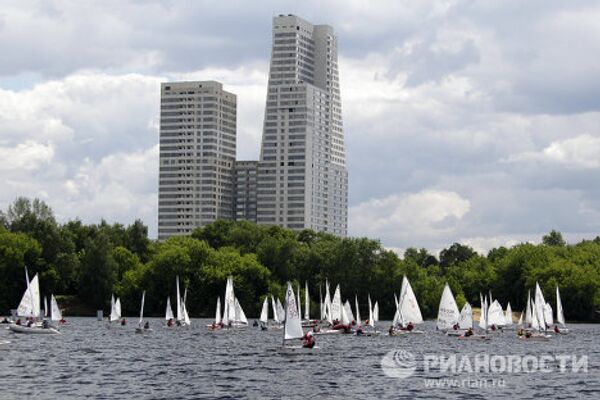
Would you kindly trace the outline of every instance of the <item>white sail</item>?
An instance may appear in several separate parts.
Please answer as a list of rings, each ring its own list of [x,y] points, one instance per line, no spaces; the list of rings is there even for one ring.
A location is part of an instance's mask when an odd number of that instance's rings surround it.
[[[529,325],[532,323],[532,309],[530,292],[528,291],[527,303],[525,313],[525,322],[528,326]]]
[[[338,284],[334,293],[333,300],[331,301],[330,310],[331,314],[330,316],[332,320],[341,320],[342,316],[341,314],[342,310],[341,293],[339,284]]]
[[[273,320],[277,323],[278,323],[282,322],[280,318],[278,313],[278,309],[274,298],[272,294],[271,296],[271,303],[273,311]]]
[[[344,304],[344,310],[349,321],[349,323],[353,321],[356,321],[351,308],[350,304],[348,300],[346,300],[346,302]]]
[[[323,321],[326,319],[325,303],[324,303],[321,290],[321,286],[319,284],[319,300],[320,310],[319,308],[320,314],[320,320]]]
[[[115,300],[114,295],[111,295],[111,311],[109,319],[111,322],[117,320],[118,318],[118,316],[116,316],[115,304]]]
[[[556,288],[556,299],[557,305],[556,303],[557,310],[556,308],[557,314],[557,322],[563,326],[564,327],[565,326],[565,322],[563,310],[562,303],[558,286]]]
[[[523,314],[525,313],[521,312],[519,319],[517,324],[520,326],[524,325],[523,324]]]
[[[465,329],[472,328],[473,326],[472,312],[472,308],[470,304],[466,302],[463,307],[460,313],[458,321],[459,326],[461,329]]]
[[[308,287],[308,283],[309,282],[305,281],[305,302],[304,319],[306,320],[310,320],[309,310],[310,306],[309,307],[310,301]]]
[[[140,313],[140,317],[138,325],[141,326],[143,322],[143,313],[144,309],[145,295],[145,291],[143,291],[141,303]]]
[[[504,312],[500,303],[495,299],[489,307],[487,314],[487,322],[489,326],[495,325],[498,326],[504,326],[506,320]]]
[[[50,317],[52,321],[58,321],[62,320],[62,314],[60,309],[54,296],[55,295],[51,295],[50,306]]]
[[[296,303],[296,300],[291,284],[288,282],[286,293],[285,304],[285,313],[284,336],[284,340],[295,339],[301,339],[304,335],[302,328],[300,316]]]
[[[238,323],[247,324],[248,322],[244,312],[237,298],[235,298],[235,317],[236,315],[235,322]]]
[[[177,301],[176,306],[176,317],[177,321],[181,321],[183,318],[182,312],[181,299],[179,283],[179,277],[177,274],[176,279],[176,297]]]
[[[117,297],[116,301],[115,302],[115,311],[118,319],[120,319],[122,314],[121,311],[121,305],[120,298]]]
[[[281,323],[284,322],[285,314],[285,310],[282,304],[279,299],[278,297],[276,301],[277,303],[277,312]]]
[[[512,308],[511,307],[510,302],[508,302],[505,314],[505,326],[509,326],[513,324],[512,312]]]
[[[536,282],[535,297],[535,311],[537,319],[539,324],[540,330],[545,330],[547,325],[544,314],[544,309],[546,302],[538,282]]]
[[[553,311],[551,305],[548,303],[547,302],[544,306],[544,318],[547,326],[551,326],[554,324],[553,315]]]
[[[414,324],[419,324],[423,322],[422,316],[418,302],[408,279],[404,275],[403,279],[402,290],[401,296],[399,300],[399,304],[400,314],[403,325],[405,325],[409,322],[412,322]]]
[[[362,322],[361,321],[359,307],[357,297],[355,294],[355,302],[356,320],[357,326],[362,326]]]
[[[230,275],[227,280],[226,287],[224,302],[223,323],[226,325],[235,321],[235,297],[233,287],[233,279]]]
[[[438,311],[437,326],[438,330],[447,330],[451,328],[458,323],[460,313],[457,305],[451,290],[448,284],[446,282],[442,295],[440,302]]]
[[[480,311],[479,328],[486,330],[488,329],[487,314],[487,306],[486,301],[482,296],[480,293],[481,310]]]
[[[531,304],[531,325],[532,329],[537,330],[541,330],[542,327],[537,317],[536,306],[534,301],[532,299]]]
[[[372,305],[371,301],[370,294],[368,294],[368,300],[369,318],[369,326],[374,327],[375,325],[373,318],[373,312]]]
[[[190,320],[185,303],[186,302],[182,302],[182,308],[183,320],[183,324],[188,325],[190,325]]]
[[[46,296],[44,296],[43,304],[44,306],[44,317],[48,317],[49,316],[48,311],[48,301]]]
[[[170,298],[169,296],[167,299],[167,303],[165,316],[165,320],[170,320],[174,319],[174,317],[171,305]]]
[[[268,301],[266,296],[263,302],[262,308],[259,320],[263,323],[266,324],[268,321]]]
[[[332,304],[328,281],[326,279],[326,292],[324,302],[324,307],[326,319],[330,324],[333,322],[332,311]]]
[[[351,322],[347,309],[344,303],[340,308],[340,318],[341,316],[340,322],[345,325],[349,325]]]
[[[37,318],[41,315],[39,282],[37,273],[32,280],[27,282],[27,288],[19,305],[17,309],[17,315],[21,317],[30,317]]]
[[[297,288],[297,302],[299,315],[302,316],[301,298],[300,295],[300,285],[298,285]]]
[[[378,322],[379,320],[379,308],[378,303],[376,300],[373,310],[373,318],[375,322]]]
[[[217,297],[216,309],[215,318],[215,324],[217,325],[221,323],[221,306],[220,297]]]

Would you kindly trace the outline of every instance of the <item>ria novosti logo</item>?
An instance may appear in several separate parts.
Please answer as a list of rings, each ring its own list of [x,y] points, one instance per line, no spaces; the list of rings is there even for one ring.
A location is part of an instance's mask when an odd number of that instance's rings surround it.
[[[417,364],[415,356],[411,353],[402,349],[392,350],[385,354],[381,361],[381,367],[386,375],[393,378],[400,378],[402,379],[410,377],[416,369]]]
[[[409,377],[416,371],[418,362],[422,367],[422,371],[426,374],[430,372],[447,376],[451,376],[480,374],[543,373],[588,373],[588,355],[561,354],[523,355],[492,355],[487,353],[465,354],[424,354],[417,359],[412,353],[402,349],[392,350],[385,354],[381,361],[382,370],[389,377],[405,379]]]

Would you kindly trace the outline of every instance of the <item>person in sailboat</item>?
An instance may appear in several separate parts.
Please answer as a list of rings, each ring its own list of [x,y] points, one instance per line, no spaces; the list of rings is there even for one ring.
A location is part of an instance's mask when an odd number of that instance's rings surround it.
[[[178,326],[178,327],[182,326],[181,321],[177,320],[176,322],[176,326]]]
[[[394,336],[395,334],[395,330],[393,325],[392,324],[388,330],[388,334],[391,336]]]
[[[362,326],[358,326],[356,329],[356,332],[355,332],[357,336],[361,336],[365,333],[364,332],[362,328]]]
[[[316,342],[312,334],[312,332],[308,331],[303,337],[303,345],[301,345],[305,348],[311,348],[311,349],[315,346]]]
[[[458,330],[459,328],[459,324],[457,323],[453,325],[453,330]]]
[[[259,325],[257,320],[254,320],[253,326],[256,327]]]
[[[123,326],[125,326],[127,322],[125,318],[122,318],[121,322],[119,323]]]
[[[554,327],[554,331],[555,333],[559,333],[561,332],[558,326],[559,325],[555,325]]]
[[[464,334],[464,336],[468,337],[473,335],[473,330],[470,326]]]
[[[405,329],[405,330],[410,332],[411,331],[414,329],[414,324],[411,322],[413,321],[409,321]]]
[[[47,320],[43,320],[42,324],[42,328],[44,329],[48,329],[50,328],[49,321]]]
[[[28,318],[27,321],[26,326],[28,327],[32,327],[33,325],[33,320],[32,318]]]
[[[167,322],[167,327],[172,327],[174,323],[173,318],[170,318]]]
[[[21,320],[22,319],[18,318],[15,323],[16,325],[21,326],[22,324]]]

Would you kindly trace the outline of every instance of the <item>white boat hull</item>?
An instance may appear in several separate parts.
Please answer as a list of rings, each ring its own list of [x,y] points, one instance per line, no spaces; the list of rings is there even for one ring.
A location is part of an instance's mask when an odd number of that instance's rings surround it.
[[[61,333],[57,330],[53,328],[28,327],[24,326],[16,325],[10,325],[9,328],[12,332],[16,333],[29,334],[59,334]]]

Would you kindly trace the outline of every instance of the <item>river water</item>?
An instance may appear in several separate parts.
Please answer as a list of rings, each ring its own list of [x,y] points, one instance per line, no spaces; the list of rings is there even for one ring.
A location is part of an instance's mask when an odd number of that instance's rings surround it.
[[[281,352],[282,331],[263,332],[254,327],[209,333],[205,326],[208,320],[192,320],[192,327],[173,329],[162,328],[163,320],[149,320],[155,331],[145,335],[135,334],[135,325],[107,328],[107,323],[90,318],[71,318],[60,335],[16,335],[1,328],[0,339],[11,343],[0,345],[0,399],[121,399],[274,398],[289,398],[390,399],[412,398],[435,399],[483,398],[548,399],[600,399],[600,325],[571,324],[572,333],[567,336],[556,336],[546,342],[531,342],[517,339],[514,331],[493,334],[491,341],[466,341],[436,333],[432,321],[419,326],[427,333],[422,335],[356,337],[351,335],[324,335],[317,338],[319,348],[312,351]],[[382,360],[388,354],[400,369],[382,368]],[[568,358],[565,370],[560,372],[559,361],[563,356]],[[485,364],[485,357],[495,357],[495,361]],[[529,356],[529,362],[520,362],[522,356]],[[484,360],[477,370],[476,359]]]

